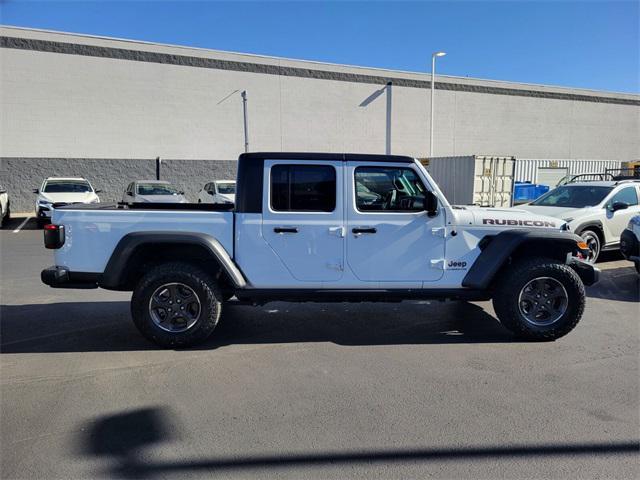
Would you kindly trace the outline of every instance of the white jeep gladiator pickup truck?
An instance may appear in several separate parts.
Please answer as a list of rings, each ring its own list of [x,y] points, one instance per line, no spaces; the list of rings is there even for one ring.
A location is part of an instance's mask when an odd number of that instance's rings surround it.
[[[131,310],[134,323],[144,336],[163,347],[184,347],[207,339],[217,325],[224,302],[235,296],[241,303],[262,304],[272,301],[398,301],[408,299],[492,300],[500,323],[522,337],[534,340],[553,340],[570,332],[581,318],[585,304],[585,286],[598,281],[598,269],[580,259],[588,254],[588,246],[559,220],[517,210],[451,206],[422,165],[413,158],[401,156],[307,153],[248,153],[239,157],[235,210],[232,205],[195,204],[72,205],[56,208],[44,234],[46,248],[55,249],[55,265],[42,271],[42,282],[57,288],[99,288],[132,291]]]

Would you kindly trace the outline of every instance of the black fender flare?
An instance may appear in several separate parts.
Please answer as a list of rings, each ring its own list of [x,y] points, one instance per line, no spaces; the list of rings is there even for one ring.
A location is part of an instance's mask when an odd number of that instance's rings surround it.
[[[601,232],[603,236],[602,240],[604,240],[604,230],[603,223],[599,220],[592,220],[583,223],[579,225],[579,226],[575,228],[575,232],[578,236],[579,235],[586,229],[590,227],[595,227]]]
[[[137,250],[147,244],[197,245],[204,248],[225,272],[236,289],[246,288],[247,283],[243,275],[228,253],[215,237],[202,233],[192,232],[146,231],[129,233],[120,239],[113,252],[98,283],[100,287],[107,289],[114,289],[118,290],[125,281],[126,269],[128,264]]]
[[[545,247],[552,248],[554,255],[560,253],[564,255],[575,252],[578,248],[577,243],[583,240],[576,234],[554,230],[532,229],[513,229],[504,231],[490,238],[486,237],[480,241],[480,245],[484,245],[482,251],[462,281],[462,287],[484,290],[489,287],[496,274],[518,248],[524,244],[544,245]]]

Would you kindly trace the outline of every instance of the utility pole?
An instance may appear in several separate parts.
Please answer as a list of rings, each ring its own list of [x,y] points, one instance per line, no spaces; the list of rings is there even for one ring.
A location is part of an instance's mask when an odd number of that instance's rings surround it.
[[[248,121],[247,100],[247,93],[245,89],[241,93],[243,105],[243,113],[244,135],[244,141],[245,153],[249,151]]]

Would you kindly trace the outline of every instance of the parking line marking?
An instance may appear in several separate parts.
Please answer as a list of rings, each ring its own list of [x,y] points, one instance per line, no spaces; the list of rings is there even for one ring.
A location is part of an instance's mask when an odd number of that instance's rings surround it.
[[[18,233],[26,224],[32,217],[28,217],[11,233]]]

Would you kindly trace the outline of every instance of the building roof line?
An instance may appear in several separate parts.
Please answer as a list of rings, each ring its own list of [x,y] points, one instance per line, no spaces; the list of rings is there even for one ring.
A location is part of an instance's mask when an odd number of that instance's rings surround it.
[[[19,30],[27,32],[37,32],[49,34],[100,40],[179,49],[200,51],[204,53],[230,55],[237,55],[266,60],[308,63],[320,66],[324,66],[365,70],[374,70],[382,73],[426,76],[430,76],[430,72],[426,72],[379,67],[337,63],[333,62],[305,59],[278,56],[216,49],[194,46],[183,45],[107,36],[42,29],[9,25],[0,25],[0,28],[6,28]],[[487,82],[527,86],[527,87],[548,88],[577,91],[594,94],[623,95],[640,96],[639,93],[592,89],[588,88],[536,83],[476,77],[469,77],[457,75],[438,74],[439,78],[454,80]]]
[[[135,61],[244,72],[340,81],[381,85],[390,82],[395,86],[415,88],[430,88],[432,81],[400,77],[317,69],[269,63],[256,63],[216,58],[172,54],[163,52],[126,49],[82,43],[72,43],[22,37],[0,36],[0,47],[14,49]],[[491,86],[474,83],[457,83],[443,80],[443,76],[439,76],[435,89],[514,96],[532,97],[640,106],[640,96],[628,95],[622,97],[541,90],[536,90],[506,86]]]

